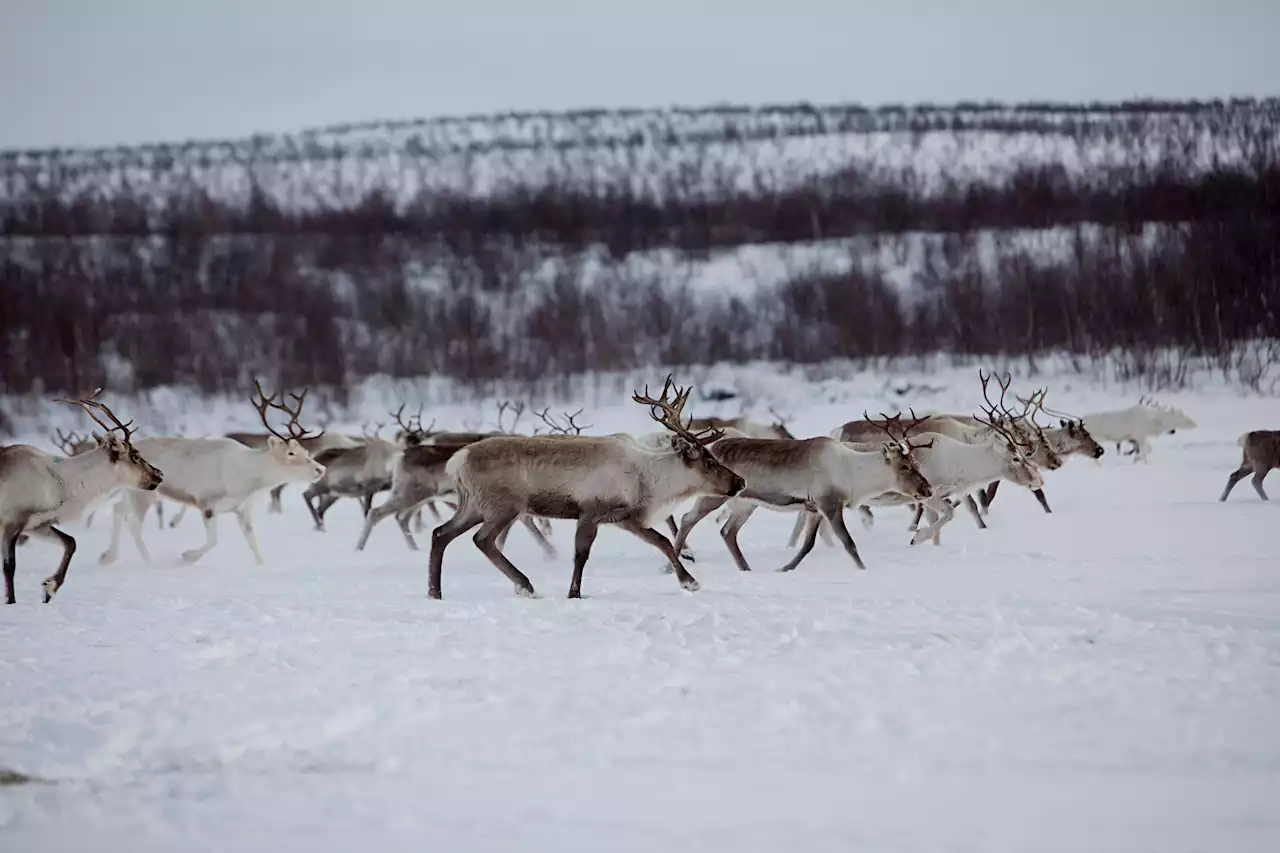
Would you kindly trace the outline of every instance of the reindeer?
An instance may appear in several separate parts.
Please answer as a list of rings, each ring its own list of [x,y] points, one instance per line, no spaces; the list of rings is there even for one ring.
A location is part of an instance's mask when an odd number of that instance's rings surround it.
[[[101,387],[84,399],[59,400],[82,408],[106,433],[94,437],[94,448],[64,457],[52,456],[26,444],[0,447],[0,545],[3,549],[3,567],[6,604],[15,604],[16,546],[22,534],[55,540],[63,546],[63,555],[57,571],[42,583],[44,603],[49,603],[62,586],[77,545],[74,538],[53,525],[73,520],[120,488],[155,490],[163,480],[162,472],[147,461],[132,442],[132,422],[122,423],[106,405],[95,400]],[[99,417],[97,412],[110,419],[110,424]]]
[[[292,395],[294,406],[285,403],[280,392],[267,397],[255,379],[255,395],[250,399],[270,437],[265,448],[254,450],[231,438],[190,438],[166,437],[145,439],[138,443],[140,451],[166,466],[167,477],[158,494],[202,511],[207,540],[204,546],[184,552],[181,559],[192,564],[217,545],[216,514],[234,512],[257,565],[263,564],[253,524],[252,509],[261,494],[282,483],[313,483],[326,473],[302,445],[304,440],[321,436],[303,429],[298,422],[307,392]],[[99,562],[112,563],[118,554],[120,528],[128,520],[130,532],[144,561],[151,560],[142,537],[141,520],[158,495],[134,490],[126,492],[114,507],[113,528],[110,543]],[[286,435],[271,427],[268,414],[271,408],[287,414]]]
[[[324,516],[328,509],[342,497],[359,498],[363,516],[368,516],[374,494],[391,488],[394,464],[403,450],[396,444],[381,438],[378,433],[383,425],[379,424],[373,430],[365,429],[365,442],[358,447],[340,448],[329,448],[316,454],[314,460],[325,467],[325,475],[307,487],[303,494],[303,499],[318,531],[324,531]]]
[[[398,462],[392,477],[391,494],[385,502],[368,513],[363,531],[357,544],[357,550],[363,550],[374,527],[389,515],[394,515],[409,548],[416,551],[418,547],[409,527],[409,521],[423,506],[455,494],[454,483],[444,470],[448,460],[461,448],[493,435],[485,435],[470,441],[440,444],[434,442],[407,449]],[[534,413],[548,426],[548,434],[536,429],[534,435],[546,434],[576,436],[589,427],[575,422],[582,410],[566,416],[566,423],[559,423],[550,415],[548,407],[540,413]],[[544,524],[540,529],[533,519],[525,515],[519,518],[549,559],[558,554],[547,538],[550,532],[545,519],[536,519]],[[498,535],[497,547],[504,547],[511,524]],[[500,418],[505,405],[499,404]],[[502,431],[494,435],[509,435]]]
[[[688,427],[696,431],[710,428],[719,429],[732,429],[738,431],[745,437],[764,439],[792,439],[796,438],[788,430],[786,424],[789,419],[783,416],[770,406],[768,410],[775,420],[770,424],[753,421],[744,414],[733,418],[722,418],[716,417],[694,418]]]
[[[100,446],[100,439],[94,436],[81,436],[74,431],[64,434],[61,429],[55,429],[55,435],[52,440],[66,456],[76,456]],[[164,517],[163,504],[158,502],[156,506],[157,521],[160,528],[164,530]],[[86,514],[84,524],[86,528],[90,527],[97,510],[91,510]],[[171,522],[171,526],[175,525],[181,520],[179,516]],[[27,538],[24,534],[19,540],[19,544],[23,544]]]
[[[986,419],[977,416],[954,414],[929,414],[919,419],[910,408],[912,420],[908,430],[923,426],[929,432],[943,435],[968,444],[995,444],[998,448],[1004,442],[1014,442],[1034,465],[1054,470],[1062,466],[1062,460],[1041,428],[1030,421],[1027,410],[1018,416],[1009,411],[1004,402],[1012,380],[1011,376],[996,379],[1001,388],[999,402],[990,401],[989,386],[992,375],[980,370],[979,374],[987,413]],[[880,420],[871,419],[864,410],[864,419],[851,421],[832,431],[831,437],[856,444],[870,444],[878,439],[879,433],[903,428],[898,415],[893,418],[882,415]],[[971,494],[961,495],[980,530],[987,527],[980,511]],[[799,517],[787,545],[794,545],[800,538],[806,519]],[[865,526],[869,528],[874,520],[869,505],[860,505],[859,509]],[[914,505],[914,519],[909,529],[916,530],[925,510],[923,503]],[[823,525],[820,529],[825,541],[829,535]],[[881,501],[880,505],[891,505]]]
[[[1090,431],[1094,438],[1101,442],[1115,443],[1118,451],[1122,442],[1127,442],[1134,448],[1127,455],[1135,455],[1134,462],[1146,462],[1151,446],[1149,439],[1164,434],[1174,434],[1179,429],[1191,429],[1198,425],[1182,411],[1171,406],[1161,406],[1146,397],[1142,397],[1138,404],[1119,410],[1087,414],[1081,419],[1089,424]]]
[[[1049,409],[1043,404],[1047,389],[1041,391],[1038,397],[1033,395],[1030,401],[1016,397],[1028,407],[1034,405],[1031,415],[1032,423],[1038,428],[1040,437],[1050,450],[1063,460],[1071,455],[1088,456],[1096,460],[1104,455],[1104,449],[1093,437],[1085,425],[1083,420],[1064,413]],[[994,500],[1000,481],[996,480],[989,484],[986,489],[977,492],[983,516],[988,514],[990,505]],[[1036,421],[1036,412],[1043,412],[1046,416],[1059,418],[1060,427],[1041,428]],[[1042,487],[1032,491],[1046,514],[1052,514]],[[1033,457],[1033,462],[1039,461]]]
[[[469,444],[488,437],[517,434],[515,429],[526,408],[523,402],[500,401],[497,405],[498,411],[494,431],[471,431],[464,422],[464,431],[441,431],[432,433],[424,439],[424,443],[447,444]],[[435,506],[435,500],[431,498],[414,511],[414,528],[419,532],[425,529],[421,516],[421,508],[426,507],[437,521],[442,521],[442,517]],[[508,427],[503,426],[504,414],[507,410],[513,413],[512,423]],[[550,535],[550,528],[545,519],[537,519],[545,535]]]
[[[313,456],[327,449],[335,447],[356,447],[362,445],[362,440],[355,437],[323,431],[313,436],[304,437],[299,443],[301,447]],[[259,450],[268,448],[274,434],[269,432],[262,433],[252,432],[231,432],[224,436],[251,448]],[[285,481],[271,489],[268,513],[282,513],[281,494],[290,483]],[[185,507],[171,520],[170,527],[177,526],[185,513]]]
[[[929,511],[929,527],[915,532],[911,544],[931,539],[940,546],[940,531],[954,516],[954,497],[965,495],[996,478],[1006,479],[1029,488],[1041,487],[1043,479],[1016,435],[1005,429],[993,415],[988,423],[1001,440],[981,442],[960,441],[940,432],[925,432],[915,435],[914,441],[922,442],[915,453],[920,472],[932,486],[934,495],[917,505],[915,528],[923,511]],[[887,492],[864,502],[859,507],[904,505],[913,501],[899,492]],[[811,542],[826,519],[811,514],[804,518],[806,541]],[[870,443],[847,443],[850,448],[870,450],[874,445]],[[926,418],[902,429],[899,434],[907,435]],[[977,516],[976,506],[967,501],[970,511]],[[895,430],[887,427],[886,431],[893,435]]]
[[[732,500],[733,508],[720,533],[740,571],[751,571],[736,540],[740,529],[759,506],[787,511],[808,510],[828,521],[858,569],[866,569],[843,519],[842,508],[847,503],[857,504],[888,491],[899,491],[917,501],[929,498],[933,493],[930,484],[918,469],[914,453],[925,446],[892,440],[868,451],[856,450],[828,436],[800,440],[724,438],[709,446],[718,460],[747,476],[747,489]],[[705,496],[682,517],[674,546],[679,551],[694,526],[703,518],[730,500],[723,496]],[[792,571],[812,549],[814,536],[808,537],[801,550],[781,571]]]
[[[1226,501],[1231,491],[1242,478],[1252,473],[1252,484],[1261,499],[1265,502],[1269,499],[1263,487],[1263,481],[1270,470],[1280,468],[1280,430],[1254,430],[1241,435],[1237,443],[1243,449],[1241,465],[1238,469],[1230,474],[1226,485],[1220,497],[1220,501]]]
[[[722,435],[716,430],[692,433],[682,421],[682,412],[692,388],[680,389],[668,375],[659,398],[633,392],[633,400],[650,408],[650,417],[672,432],[667,450],[649,451],[629,436],[508,436],[488,438],[457,451],[446,465],[446,473],[455,480],[459,501],[456,515],[433,531],[429,568],[429,598],[440,599],[443,553],[451,541],[480,524],[473,542],[514,585],[519,595],[534,596],[533,585],[497,548],[497,536],[522,514],[576,520],[574,569],[568,596],[580,599],[583,572],[600,524],[614,524],[663,552],[683,588],[692,592],[700,586],[683,566],[668,540],[651,526],[684,499],[705,493],[733,497],[746,487],[742,478],[719,462],[705,446]]]

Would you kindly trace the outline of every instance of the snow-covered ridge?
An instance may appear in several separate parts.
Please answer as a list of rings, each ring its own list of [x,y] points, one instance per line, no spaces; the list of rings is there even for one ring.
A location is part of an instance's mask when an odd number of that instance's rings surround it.
[[[74,190],[177,192],[197,185],[222,197],[241,197],[251,185],[304,184],[310,191],[335,184],[362,193],[373,187],[386,187],[402,200],[427,192],[486,194],[521,187],[574,184],[657,193],[673,186],[716,189],[791,186],[854,168],[862,175],[909,174],[920,180],[996,181],[1027,165],[1054,165],[1071,173],[1176,163],[1195,172],[1247,162],[1257,127],[1275,125],[1280,99],[1181,104],[989,105],[866,107],[857,104],[726,107],[504,114],[364,123],[245,138],[86,149],[55,149],[0,152],[0,174],[14,196],[37,186]]]

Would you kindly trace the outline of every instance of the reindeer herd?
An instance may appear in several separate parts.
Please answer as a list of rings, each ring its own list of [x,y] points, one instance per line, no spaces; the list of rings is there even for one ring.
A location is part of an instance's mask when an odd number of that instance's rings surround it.
[[[117,560],[122,529],[127,529],[143,561],[150,562],[142,523],[153,507],[162,526],[161,497],[183,505],[168,526],[177,526],[188,508],[198,509],[205,528],[205,544],[181,554],[193,563],[218,545],[217,515],[233,514],[256,563],[262,565],[253,512],[261,496],[270,494],[270,511],[280,512],[282,489],[298,483],[315,528],[323,532],[325,512],[342,498],[359,499],[365,520],[355,548],[363,551],[376,524],[393,515],[410,550],[426,509],[440,522],[431,535],[428,596],[439,599],[444,553],[453,540],[473,529],[475,546],[525,597],[534,595],[533,585],[502,551],[517,520],[551,558],[550,518],[576,522],[570,598],[580,597],[584,570],[601,524],[620,528],[657,549],[683,589],[700,587],[684,563],[696,561],[686,542],[696,524],[719,509],[720,536],[739,570],[751,570],[737,537],[758,508],[797,514],[789,546],[800,546],[781,571],[795,570],[822,537],[837,540],[858,569],[866,568],[844,519],[844,508],[856,508],[869,527],[876,507],[907,506],[913,510],[910,545],[939,539],[961,501],[981,529],[1002,480],[1028,488],[1048,514],[1044,475],[1074,455],[1098,459],[1105,452],[1097,439],[1132,442],[1143,460],[1148,436],[1196,426],[1179,411],[1154,408],[1075,417],[1046,407],[1044,389],[1008,405],[1011,377],[996,378],[1000,397],[992,399],[991,376],[980,372],[983,414],[928,413],[869,416],[847,422],[824,437],[795,438],[775,411],[775,423],[685,416],[691,388],[680,388],[669,375],[657,397],[647,388],[632,395],[661,429],[645,434],[588,435],[574,413],[558,419],[543,409],[533,435],[516,432],[524,405],[503,403],[493,432],[446,432],[397,410],[395,441],[379,437],[380,426],[359,436],[307,430],[300,423],[306,393],[266,395],[256,381],[251,401],[266,433],[231,433],[221,438],[135,437],[132,421],[123,423],[97,396],[60,401],[80,407],[103,431],[86,438],[58,433],[61,456],[26,445],[0,446],[0,524],[6,603],[13,603],[17,546],[32,536],[56,540],[64,550],[58,569],[42,583],[48,603],[64,584],[77,542],[57,525],[75,520],[112,498],[111,533],[100,563]],[[1262,478],[1280,463],[1280,431],[1253,431],[1242,436],[1243,460],[1220,497],[1224,501],[1238,481],[1252,472],[1254,488],[1265,501]],[[672,513],[690,499],[694,505],[677,521]],[[453,511],[443,520],[438,503]]]

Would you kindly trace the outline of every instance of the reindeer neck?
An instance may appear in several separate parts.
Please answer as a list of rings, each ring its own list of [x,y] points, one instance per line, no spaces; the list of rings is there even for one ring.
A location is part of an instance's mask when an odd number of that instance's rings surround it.
[[[109,492],[119,485],[115,470],[107,451],[103,448],[97,448],[74,456],[55,455],[53,469],[65,486],[66,504],[87,504]]]

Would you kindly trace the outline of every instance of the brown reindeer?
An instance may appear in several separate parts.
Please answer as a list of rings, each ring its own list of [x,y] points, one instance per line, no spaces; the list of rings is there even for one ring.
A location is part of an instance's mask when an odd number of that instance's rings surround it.
[[[440,598],[444,550],[456,538],[479,524],[474,540],[478,548],[514,584],[519,595],[534,596],[532,582],[504,556],[496,543],[498,535],[522,514],[576,520],[574,569],[568,597],[579,598],[584,567],[601,524],[614,524],[663,552],[684,589],[697,590],[698,583],[681,564],[669,541],[652,526],[683,500],[701,494],[735,496],[746,486],[742,478],[716,460],[704,445],[720,437],[718,430],[694,433],[682,422],[682,412],[691,390],[677,388],[669,375],[659,398],[634,393],[633,400],[649,407],[651,417],[671,432],[668,450],[650,451],[629,435],[581,436],[492,437],[457,451],[446,467],[456,482],[459,502],[455,516],[433,531],[429,571],[429,598]]]
[[[1226,485],[1220,497],[1220,501],[1226,501],[1231,491],[1240,480],[1252,472],[1252,484],[1261,499],[1265,501],[1269,500],[1263,486],[1263,481],[1270,470],[1280,468],[1280,430],[1255,430],[1241,435],[1237,442],[1242,448],[1242,459],[1240,467],[1230,474]]]

